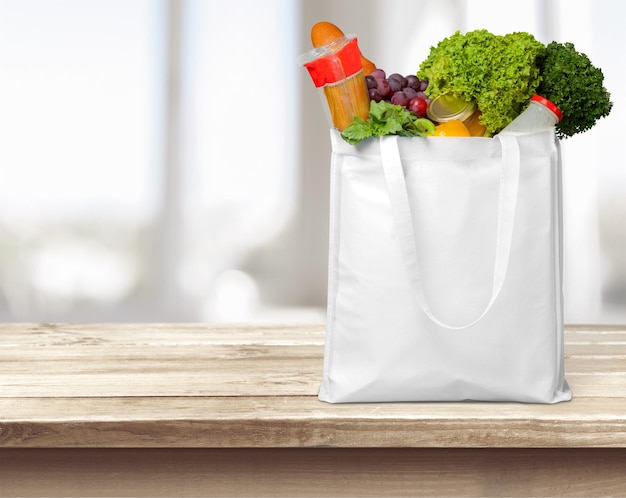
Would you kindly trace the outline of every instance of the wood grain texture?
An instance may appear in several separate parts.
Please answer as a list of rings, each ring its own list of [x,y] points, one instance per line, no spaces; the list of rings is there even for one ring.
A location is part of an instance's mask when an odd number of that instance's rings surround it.
[[[580,450],[492,449],[334,449],[166,449],[8,450],[0,451],[0,496],[63,496],[67,497],[130,496],[207,496],[290,497],[299,496],[320,497],[361,496],[365,497],[438,496],[524,496],[626,496],[626,452],[619,450],[595,449]]]
[[[316,400],[322,374],[324,325],[96,324],[1,324],[0,329],[0,448],[321,448],[626,448],[626,326],[578,326],[566,328],[566,376],[574,393],[573,401],[556,405],[535,405],[508,403],[413,403],[330,405]]]

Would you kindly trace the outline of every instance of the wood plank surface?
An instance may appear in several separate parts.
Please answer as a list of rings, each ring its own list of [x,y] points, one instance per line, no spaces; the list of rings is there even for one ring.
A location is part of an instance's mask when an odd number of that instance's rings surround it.
[[[0,329],[0,448],[152,448],[156,447],[235,448],[251,447],[272,448],[319,447],[514,448],[626,448],[626,326],[574,326],[566,328],[565,373],[575,396],[571,402],[554,405],[535,405],[508,403],[411,403],[331,405],[316,400],[323,367],[324,325],[98,324],[1,324]]]
[[[504,449],[334,449],[165,449],[5,450],[0,453],[1,496],[43,496],[86,497],[115,496],[170,497],[174,496],[323,497],[484,496],[560,496],[626,496],[626,453],[620,450],[602,449],[522,449],[518,450]]]
[[[626,447],[626,415],[619,399],[601,398],[554,406],[534,405],[467,403],[460,404],[444,403],[423,404],[403,403],[381,407],[377,404],[329,405],[310,397],[273,397],[160,398],[92,398],[60,399],[50,404],[48,399],[8,398],[0,402],[0,412],[14,414],[4,417],[0,446],[9,447],[214,447],[465,447],[469,448],[502,447]]]

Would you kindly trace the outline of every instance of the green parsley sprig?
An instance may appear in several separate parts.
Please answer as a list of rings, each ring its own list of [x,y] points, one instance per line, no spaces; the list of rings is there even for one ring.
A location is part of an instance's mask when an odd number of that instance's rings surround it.
[[[410,137],[432,135],[435,131],[435,124],[427,118],[419,118],[405,107],[384,101],[376,102],[371,100],[368,121],[356,115],[352,123],[342,131],[341,136],[348,143],[354,145],[367,138],[388,135],[394,135]]]

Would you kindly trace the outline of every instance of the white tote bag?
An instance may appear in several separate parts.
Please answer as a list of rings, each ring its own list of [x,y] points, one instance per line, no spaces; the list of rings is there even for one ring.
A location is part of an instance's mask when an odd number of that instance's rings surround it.
[[[348,144],[332,129],[331,208],[327,330],[323,378],[319,398],[328,402],[455,401],[468,400],[554,403],[571,399],[571,392],[564,378],[561,216],[561,172],[559,145],[552,131],[516,137],[472,138],[434,137],[425,139],[390,136],[366,140],[355,146]]]

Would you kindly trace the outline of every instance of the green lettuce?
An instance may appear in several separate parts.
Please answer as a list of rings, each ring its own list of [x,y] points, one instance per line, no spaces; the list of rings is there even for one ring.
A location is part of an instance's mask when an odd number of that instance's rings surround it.
[[[469,101],[474,100],[482,113],[480,120],[491,134],[497,133],[510,123],[527,105],[542,80],[536,60],[545,55],[545,46],[528,33],[522,32],[511,33],[503,36],[495,35],[486,30],[477,30],[462,34],[458,32],[432,47],[429,54],[419,67],[417,75],[420,79],[427,79],[429,83],[426,93],[431,99],[441,94],[450,93]]]

